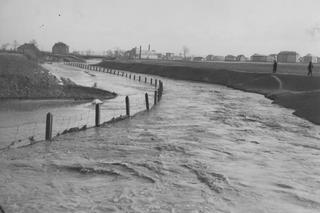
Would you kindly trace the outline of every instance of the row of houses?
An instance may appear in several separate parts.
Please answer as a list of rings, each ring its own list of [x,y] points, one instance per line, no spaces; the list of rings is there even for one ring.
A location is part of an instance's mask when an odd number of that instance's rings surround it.
[[[314,63],[320,63],[320,58],[313,55],[309,54],[301,58],[297,52],[293,51],[281,51],[280,53],[276,54],[265,55],[261,54],[253,54],[252,56],[248,57],[242,54],[237,56],[231,55],[222,56],[218,55],[209,55],[205,57],[190,57],[184,58],[182,54],[178,55],[173,54],[175,53],[168,52],[164,54],[158,53],[154,50],[151,50],[149,44],[148,49],[144,50],[140,47],[139,49],[136,47],[124,53],[124,57],[128,59],[147,59],[170,60],[185,60],[198,62],[207,61],[213,61],[220,62],[218,61],[235,62],[270,62],[277,61],[281,63],[298,63],[300,62],[305,63],[309,63],[310,61]]]
[[[37,46],[33,43],[25,43],[17,48],[17,51],[26,54],[30,54],[37,55],[41,52],[40,51]],[[58,42],[54,44],[52,48],[52,53],[54,54],[65,55],[69,54],[69,46],[62,42]]]
[[[219,56],[209,55],[205,58],[201,57],[195,57],[194,56],[193,61],[221,61],[236,62],[236,61],[240,62],[244,62],[248,61],[253,62],[271,62],[276,61],[282,63],[309,63],[310,61],[314,63],[320,63],[320,57],[315,56],[310,54],[305,55],[307,56],[301,57],[297,52],[291,51],[283,51],[278,54],[272,54],[268,55],[256,54],[253,55],[249,58],[243,55],[233,56],[235,55]]]

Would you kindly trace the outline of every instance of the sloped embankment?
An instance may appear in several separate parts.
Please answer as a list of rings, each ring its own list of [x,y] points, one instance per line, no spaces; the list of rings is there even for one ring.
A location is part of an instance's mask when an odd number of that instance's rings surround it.
[[[294,114],[304,118],[316,124],[320,124],[320,77],[311,77],[295,75],[262,73],[257,70],[257,73],[249,72],[242,72],[229,70],[208,68],[200,68],[185,66],[164,65],[158,64],[134,63],[118,61],[105,61],[100,64],[100,66],[116,69],[121,69],[139,73],[141,73],[157,75],[174,79],[198,81],[223,85],[240,90],[262,94],[271,99],[277,104],[295,110]]]
[[[0,56],[0,99],[83,99],[92,99],[97,98],[104,99],[113,98],[116,94],[100,89],[80,86],[76,85],[65,79],[63,81],[63,85],[59,84],[59,80],[54,76],[52,75],[46,70],[40,66],[34,61],[28,59],[24,56],[20,54],[12,54],[2,53]]]

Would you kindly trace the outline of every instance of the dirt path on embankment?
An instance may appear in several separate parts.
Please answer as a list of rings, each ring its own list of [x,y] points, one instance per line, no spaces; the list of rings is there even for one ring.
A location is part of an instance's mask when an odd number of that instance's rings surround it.
[[[262,94],[271,99],[277,104],[294,110],[294,114],[298,116],[306,119],[316,124],[320,124],[320,77],[316,76],[312,77],[304,76],[296,74],[274,74],[259,72],[242,72],[223,69],[219,69],[185,66],[178,66],[162,64],[139,63],[135,63],[123,61],[105,61],[99,64],[101,66],[116,69],[128,70],[133,72],[157,75],[174,79],[196,81],[224,85],[235,89]]]

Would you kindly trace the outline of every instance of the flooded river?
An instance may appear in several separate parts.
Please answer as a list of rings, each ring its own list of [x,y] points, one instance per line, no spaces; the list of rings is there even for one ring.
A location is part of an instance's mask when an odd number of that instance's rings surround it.
[[[164,93],[161,103],[151,111],[141,113],[129,120],[122,121],[115,124],[61,136],[51,143],[44,142],[17,149],[0,152],[0,204],[6,212],[180,212],[226,212],[283,213],[320,212],[320,127],[293,115],[291,110],[274,105],[261,95],[239,91],[216,85],[163,79],[164,85]],[[55,74],[70,78],[76,82],[86,85],[98,82],[98,86],[123,94],[140,94],[150,87],[127,80],[115,80],[115,76],[91,72],[96,76],[86,75],[75,75],[71,68],[64,65],[47,65]],[[85,108],[81,105],[69,106],[70,111]]]
[[[94,126],[95,122],[95,107],[90,101],[56,100],[10,100],[1,102],[0,103],[0,131],[0,148],[6,147],[14,142],[14,146],[20,146],[30,142],[28,138],[32,137],[34,141],[44,140],[45,132],[45,124],[46,114],[50,111],[53,115],[53,135],[57,135],[67,129],[75,127],[81,128],[83,125]],[[94,72],[90,73],[85,70],[60,64],[45,64],[44,66],[60,79],[60,77],[69,78],[78,84],[91,87],[95,84],[100,88],[110,91],[115,91],[118,95],[116,98],[104,101],[101,107],[101,123],[121,115],[125,115],[125,96],[129,96],[130,100],[131,112],[133,114],[145,109],[145,93],[150,94],[150,104],[153,99],[154,86],[140,82],[134,81],[131,79],[104,73]]]

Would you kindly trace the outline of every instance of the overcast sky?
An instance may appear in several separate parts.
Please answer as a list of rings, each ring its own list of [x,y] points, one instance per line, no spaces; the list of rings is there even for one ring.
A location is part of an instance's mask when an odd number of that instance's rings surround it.
[[[0,0],[0,44],[16,40],[20,43],[28,42],[32,39],[36,39],[41,49],[50,51],[53,44],[58,41],[66,42],[72,50],[84,51],[89,49],[99,51],[116,48],[127,49],[141,45],[146,49],[149,42],[152,48],[159,52],[181,52],[183,44],[188,46],[192,55],[202,55],[213,54],[217,55],[236,54],[245,54],[249,56],[254,53],[268,54],[277,53],[282,50],[295,50],[302,55],[309,53],[320,55],[320,0],[51,0]]]

